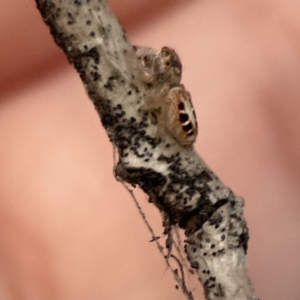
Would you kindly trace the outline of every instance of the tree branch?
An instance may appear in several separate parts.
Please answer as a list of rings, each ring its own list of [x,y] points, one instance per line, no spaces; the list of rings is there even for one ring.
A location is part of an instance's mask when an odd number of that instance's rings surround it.
[[[147,87],[139,78],[138,71],[135,67],[135,50],[128,40],[123,30],[105,1],[97,0],[36,0],[38,7],[56,42],[63,50],[80,75],[89,96],[93,102],[110,139],[118,151],[119,159],[114,172],[118,178],[131,184],[140,186],[149,196],[150,201],[160,210],[165,219],[165,226],[178,225],[185,230],[186,238],[185,251],[192,267],[196,269],[200,280],[204,287],[206,298],[211,300],[216,299],[257,299],[247,273],[245,257],[249,235],[246,223],[243,216],[243,200],[226,187],[208,167],[195,151],[181,146],[169,134],[159,141],[155,138],[157,128],[148,112],[139,112],[139,107],[143,104]]]

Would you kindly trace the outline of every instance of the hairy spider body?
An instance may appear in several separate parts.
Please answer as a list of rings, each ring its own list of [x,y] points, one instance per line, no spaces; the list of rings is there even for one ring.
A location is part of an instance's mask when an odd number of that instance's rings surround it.
[[[184,147],[191,147],[195,141],[198,133],[197,122],[195,112],[191,100],[190,93],[185,89],[184,85],[180,84],[182,72],[182,66],[178,55],[172,48],[164,47],[158,52],[151,48],[139,48],[136,53],[141,63],[141,78],[149,87],[144,97],[145,103],[139,108],[142,110],[155,110],[160,109],[160,113],[158,113],[158,125],[157,137],[162,138],[166,130]]]

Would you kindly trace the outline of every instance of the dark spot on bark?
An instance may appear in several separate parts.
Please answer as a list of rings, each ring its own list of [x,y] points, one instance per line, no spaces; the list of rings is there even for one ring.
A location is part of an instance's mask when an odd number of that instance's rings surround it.
[[[104,83],[104,88],[105,88],[111,91],[113,90],[113,86],[111,82],[109,80],[105,85]]]
[[[93,79],[95,81],[96,81],[101,78],[101,75],[99,73],[95,72],[94,72],[93,76],[94,74]]]
[[[198,262],[194,261],[195,262],[191,262],[191,267],[195,269],[199,269],[199,267],[200,267]]]
[[[82,54],[83,57],[90,57],[94,60],[95,64],[99,64],[100,62],[100,54],[96,47],[91,48],[90,50],[83,53]]]

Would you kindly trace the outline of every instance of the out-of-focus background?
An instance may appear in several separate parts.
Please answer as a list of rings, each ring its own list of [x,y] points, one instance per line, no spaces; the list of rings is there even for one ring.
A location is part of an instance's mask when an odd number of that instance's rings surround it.
[[[68,64],[60,49],[55,45],[32,0],[2,0],[0,14],[0,300],[37,300],[56,299],[60,300],[105,299],[143,300],[184,299],[156,248],[128,193],[113,177],[113,156],[112,147],[74,69]],[[248,258],[249,271],[258,295],[264,300],[299,299],[300,283],[300,137],[300,2],[295,0],[225,0],[184,1],[174,0],[110,0],[111,4],[134,44],[159,48],[166,45],[176,48],[184,64],[183,82],[192,95],[198,118],[199,132],[196,148],[205,160],[227,185],[246,200],[245,213],[251,233]],[[137,194],[159,235],[160,216],[142,193]]]

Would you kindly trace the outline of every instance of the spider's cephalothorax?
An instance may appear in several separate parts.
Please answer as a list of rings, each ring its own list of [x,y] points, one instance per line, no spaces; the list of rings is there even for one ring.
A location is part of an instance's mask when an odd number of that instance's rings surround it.
[[[157,51],[151,48],[139,48],[136,53],[141,62],[143,69],[142,80],[147,83],[154,84],[167,84],[171,86],[180,84],[182,72],[182,66],[179,57],[175,51],[171,48],[167,47],[163,47],[160,52]]]
[[[157,61],[159,65],[159,71],[157,74],[157,78],[158,82],[168,82],[171,86],[180,84],[182,72],[182,67],[181,62],[178,55],[177,54],[172,48],[167,47],[163,47],[160,52],[158,56],[160,57]]]
[[[187,147],[191,147],[196,140],[198,132],[198,128],[196,116],[195,111],[192,104],[191,97],[190,93],[185,89],[184,85],[179,85],[181,86],[171,88],[167,94],[161,106],[161,113],[158,120],[159,131],[159,135],[161,135],[161,128],[167,129],[178,142],[183,146]]]

